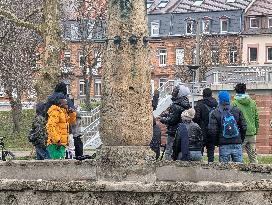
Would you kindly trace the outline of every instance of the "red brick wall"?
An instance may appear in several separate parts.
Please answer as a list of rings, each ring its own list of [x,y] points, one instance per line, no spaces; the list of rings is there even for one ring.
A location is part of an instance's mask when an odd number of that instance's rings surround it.
[[[261,154],[272,154],[272,129],[270,126],[270,121],[272,117],[272,110],[271,112],[272,106],[272,96],[270,95],[256,95],[251,97],[256,100],[256,101],[259,113],[259,126],[260,124],[259,132],[257,136],[257,152]]]

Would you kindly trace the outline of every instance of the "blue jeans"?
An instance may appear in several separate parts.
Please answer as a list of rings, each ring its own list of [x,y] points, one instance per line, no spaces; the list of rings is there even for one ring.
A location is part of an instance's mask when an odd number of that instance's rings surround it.
[[[193,161],[201,161],[202,159],[202,152],[200,151],[190,151],[190,160]]]
[[[231,144],[227,145],[221,145],[219,148],[219,162],[223,162],[226,163],[230,161],[231,159],[234,162],[238,162],[242,163],[243,161],[242,145],[240,144]]]
[[[189,160],[192,161],[201,161],[202,159],[202,152],[200,151],[189,151],[190,157],[189,155]],[[182,153],[180,152],[177,158],[179,160],[183,159],[182,158]]]
[[[36,146],[35,145],[36,151],[36,159],[39,160],[50,159],[50,156],[48,151],[46,147]]]

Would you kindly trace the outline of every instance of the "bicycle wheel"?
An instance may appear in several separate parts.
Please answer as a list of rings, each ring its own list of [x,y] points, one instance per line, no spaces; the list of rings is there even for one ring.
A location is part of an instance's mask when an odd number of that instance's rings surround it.
[[[6,160],[14,160],[15,159],[15,155],[10,151],[5,151],[5,156]]]

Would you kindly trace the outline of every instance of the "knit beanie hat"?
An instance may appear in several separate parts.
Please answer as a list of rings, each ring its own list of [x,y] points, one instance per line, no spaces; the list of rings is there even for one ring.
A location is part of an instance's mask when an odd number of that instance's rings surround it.
[[[189,88],[183,85],[179,85],[179,90],[178,97],[187,96],[191,93],[190,92]]]
[[[183,111],[181,115],[182,119],[192,120],[194,118],[195,114],[195,110],[192,108],[189,109],[184,111]]]
[[[220,91],[218,94],[219,103],[220,105],[225,104],[230,104],[230,94],[226,91]]]

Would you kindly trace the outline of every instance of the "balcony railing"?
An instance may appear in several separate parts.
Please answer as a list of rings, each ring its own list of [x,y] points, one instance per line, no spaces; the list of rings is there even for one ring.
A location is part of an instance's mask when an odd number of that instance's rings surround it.
[[[222,84],[245,82],[245,83],[252,82],[250,83],[267,82],[272,82],[272,66],[268,66],[248,67],[241,66],[239,67],[223,67],[215,68],[211,70],[206,73],[206,78],[207,84]]]

